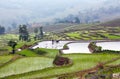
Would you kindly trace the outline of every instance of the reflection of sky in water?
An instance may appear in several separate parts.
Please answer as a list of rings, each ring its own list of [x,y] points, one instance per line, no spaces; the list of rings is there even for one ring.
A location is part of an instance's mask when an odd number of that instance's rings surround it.
[[[70,43],[72,44],[68,44],[69,50],[63,50],[63,51],[65,54],[70,53],[90,53],[90,52],[88,48],[89,43]]]
[[[104,42],[100,43],[97,43],[97,46],[100,46],[104,49],[115,50],[120,51],[120,42]]]
[[[72,43],[68,45],[69,49],[70,50],[64,50],[62,51],[66,54],[69,53],[90,53],[89,49],[88,48],[89,43]],[[100,42],[102,43],[97,43],[97,46],[101,46],[103,48],[101,49],[113,50],[120,51],[120,42]]]
[[[63,50],[64,54],[71,53],[90,53],[89,49],[88,48],[89,43],[71,43],[69,44],[68,45],[69,49],[67,50]],[[52,44],[52,41],[43,41],[45,42],[40,42],[38,45],[33,47],[33,49],[38,48],[36,47],[43,48],[57,49],[62,49],[64,45],[65,44],[71,41],[61,41],[58,43],[54,42],[56,43]],[[102,43],[97,43],[97,46],[101,46],[103,48],[101,49],[115,50],[120,51],[120,45],[119,47],[120,43],[120,42],[100,42]]]
[[[59,41],[59,43],[54,42],[52,45],[52,41],[43,41],[45,42],[40,42],[38,45],[33,47],[33,49],[40,47],[38,48],[44,48],[57,49],[62,49],[64,45],[65,44],[71,41]]]

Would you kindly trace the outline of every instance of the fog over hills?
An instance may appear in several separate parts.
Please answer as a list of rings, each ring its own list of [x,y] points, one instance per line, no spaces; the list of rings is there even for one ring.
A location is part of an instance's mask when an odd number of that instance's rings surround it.
[[[115,9],[117,7],[117,11],[120,7],[118,7],[120,5],[120,1],[118,0],[87,0],[56,0],[0,0],[0,24],[7,27],[7,26],[11,26],[11,24],[16,23],[14,24],[28,23],[32,23],[47,22],[51,21],[55,18],[63,18],[69,15],[69,14],[78,15],[79,15],[79,12],[86,13],[84,16],[86,16],[89,11],[93,10],[93,12],[98,12],[98,14],[100,10],[103,10],[110,9],[110,7],[114,8]],[[112,17],[114,17],[114,16],[118,17],[119,14],[119,10],[116,14],[116,12],[112,13]],[[101,14],[101,16],[99,13],[99,17],[101,17],[103,19],[102,15],[106,16],[108,15]],[[104,18],[104,19],[108,20],[106,18]],[[112,11],[114,11],[113,9]],[[117,13],[118,15],[116,15]],[[79,17],[81,17],[80,15]]]

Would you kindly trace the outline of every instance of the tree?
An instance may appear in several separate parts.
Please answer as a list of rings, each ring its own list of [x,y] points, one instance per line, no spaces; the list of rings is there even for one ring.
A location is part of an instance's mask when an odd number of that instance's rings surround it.
[[[37,35],[38,31],[38,28],[35,28],[34,30],[34,34],[35,32]]]
[[[11,27],[7,27],[7,31],[9,32],[13,29]]]
[[[17,44],[16,42],[11,40],[11,41],[8,42],[8,46],[12,47],[12,54],[15,54],[15,48]]]
[[[0,27],[0,34],[4,34],[5,32],[5,27],[1,26]]]
[[[19,28],[19,32],[20,36],[19,34],[19,40],[28,41],[29,39],[29,34],[27,30],[27,26],[25,25],[20,25]]]
[[[34,30],[35,35],[34,39],[35,41],[38,37],[38,33],[39,29],[36,27]]]
[[[10,25],[12,25],[12,28],[16,28],[17,27],[17,23],[14,22]]]
[[[78,17],[77,17],[75,17],[75,23],[78,23],[79,25],[80,21]]]
[[[43,38],[43,34],[44,36],[43,31],[43,27],[40,27],[40,38]]]

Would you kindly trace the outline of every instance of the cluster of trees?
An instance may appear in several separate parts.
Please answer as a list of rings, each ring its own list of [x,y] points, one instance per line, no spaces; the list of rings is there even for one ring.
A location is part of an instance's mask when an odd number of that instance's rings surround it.
[[[20,25],[19,28],[19,40],[22,41],[30,41],[29,33],[27,29],[27,26],[25,25]],[[43,27],[38,27],[40,28],[35,28],[34,31],[36,33],[35,38],[39,38],[37,39],[43,38]],[[12,49],[12,52],[10,53],[15,54],[15,48],[17,44],[18,43],[12,40],[11,39],[8,43],[8,47],[9,45]]]
[[[4,34],[5,32],[5,27],[1,26],[0,27],[0,34]]]
[[[30,39],[29,36],[30,38],[29,33],[27,29],[27,26],[25,25],[20,25],[19,28],[19,40],[26,41],[30,41]],[[43,38],[44,34],[43,31],[43,27],[38,27],[34,29],[35,36],[34,39],[37,40],[38,38],[38,40]]]
[[[44,35],[43,31],[43,27],[36,27],[34,30],[35,35],[36,34],[34,38],[35,40],[40,39],[42,39]]]
[[[27,26],[25,25],[20,25],[19,28],[19,40],[26,41],[30,40],[29,39],[29,34],[27,28]]]
[[[80,23],[80,19],[76,16],[71,14],[72,15],[69,15],[66,17],[62,19],[57,18],[55,21],[57,23],[78,23],[79,24]]]

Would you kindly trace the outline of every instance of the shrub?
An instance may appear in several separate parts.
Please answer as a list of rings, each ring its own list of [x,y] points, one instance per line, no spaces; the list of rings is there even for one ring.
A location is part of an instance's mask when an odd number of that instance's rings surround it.
[[[8,49],[6,49],[2,48],[2,50],[0,47],[0,51],[8,51]]]
[[[95,52],[101,52],[102,51],[102,47],[101,46],[97,46],[95,42],[90,42],[90,45],[89,43],[88,47],[90,51],[90,52],[94,53]]]
[[[24,45],[21,47],[19,48],[23,50],[24,49],[26,49],[32,46],[33,45]]]
[[[58,65],[56,66],[61,66],[69,64],[70,62],[69,58],[66,57],[56,56],[53,62],[53,64]]]
[[[41,55],[45,55],[47,52],[38,48],[34,50],[37,54]]]
[[[102,53],[108,53],[111,54],[109,53],[113,54],[111,53],[116,54],[120,54],[120,51],[110,50],[102,50],[101,54]]]
[[[63,47],[63,49],[69,49],[69,48],[66,43]]]

